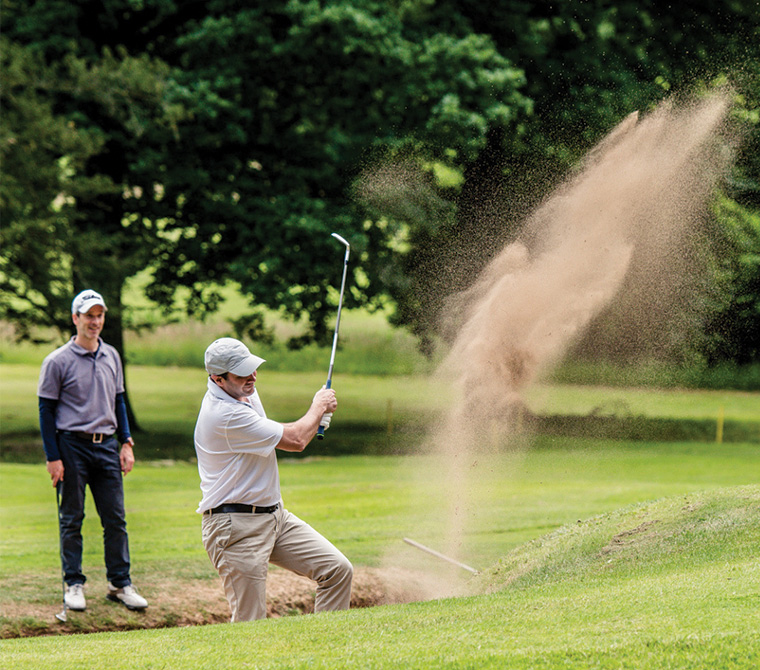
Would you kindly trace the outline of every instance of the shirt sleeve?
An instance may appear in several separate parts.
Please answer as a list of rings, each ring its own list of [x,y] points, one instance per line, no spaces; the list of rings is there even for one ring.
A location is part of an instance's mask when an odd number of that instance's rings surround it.
[[[53,461],[60,460],[60,454],[58,449],[56,433],[56,411],[58,400],[40,397],[38,405],[39,407],[39,420],[44,449],[47,461]]]
[[[60,398],[61,382],[59,371],[53,357],[47,357],[42,364],[38,384],[38,397],[42,398],[58,400]]]
[[[117,423],[117,435],[121,444],[125,443],[130,436],[131,436],[127,412],[126,402],[124,393],[117,393],[115,400],[115,411]]]
[[[230,451],[246,453],[267,453],[273,450],[281,440],[284,429],[283,425],[277,422],[261,416],[251,409],[242,407],[230,415],[225,426],[225,434]]]

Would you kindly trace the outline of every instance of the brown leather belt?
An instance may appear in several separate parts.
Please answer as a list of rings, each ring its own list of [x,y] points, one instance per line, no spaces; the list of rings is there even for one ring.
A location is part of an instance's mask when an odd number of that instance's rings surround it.
[[[76,437],[83,440],[96,444],[100,444],[104,441],[112,437],[112,435],[101,433],[95,433],[93,434],[80,431],[60,431],[64,434]]]
[[[231,503],[229,504],[224,504],[206,511],[203,513],[211,515],[221,513],[274,513],[278,508],[280,503],[270,506],[257,506],[242,504]]]

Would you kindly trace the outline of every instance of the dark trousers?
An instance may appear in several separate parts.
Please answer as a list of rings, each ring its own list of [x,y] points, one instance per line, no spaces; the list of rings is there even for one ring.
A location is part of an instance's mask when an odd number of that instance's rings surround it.
[[[128,539],[126,527],[122,476],[119,455],[119,444],[115,437],[107,438],[100,445],[65,433],[58,433],[59,450],[64,467],[64,478],[61,491],[60,527],[63,565],[66,584],[84,583],[86,578],[82,571],[82,541],[81,528],[85,513],[85,488],[89,486],[103,527],[104,555],[108,581],[118,588],[131,584]]]

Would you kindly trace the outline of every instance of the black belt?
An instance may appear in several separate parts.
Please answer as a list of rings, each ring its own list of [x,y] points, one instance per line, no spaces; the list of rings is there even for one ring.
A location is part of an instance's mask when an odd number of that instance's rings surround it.
[[[270,506],[257,506],[242,504],[231,503],[229,504],[224,504],[206,511],[203,514],[234,513],[274,513],[278,508],[280,503]]]
[[[113,436],[112,434],[96,433],[90,433],[79,431],[61,431],[63,434],[76,437],[83,440],[91,442],[95,444],[99,444]]]

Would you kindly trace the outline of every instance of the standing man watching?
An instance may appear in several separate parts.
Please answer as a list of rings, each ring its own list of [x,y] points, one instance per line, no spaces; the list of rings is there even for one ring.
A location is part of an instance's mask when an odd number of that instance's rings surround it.
[[[127,418],[122,362],[117,351],[100,338],[107,308],[101,294],[89,289],[78,294],[72,302],[72,317],[77,333],[70,341],[47,356],[42,364],[38,387],[40,424],[48,470],[54,487],[60,487],[60,538],[65,586],[64,601],[69,609],[79,611],[86,609],[84,590],[86,578],[82,571],[82,543],[81,526],[84,518],[85,488],[89,485],[103,528],[105,562],[108,582],[107,597],[133,610],[141,610],[149,605],[131,584],[128,539],[126,528],[122,475],[128,474],[134,465],[133,444]]]
[[[316,393],[306,414],[295,422],[282,424],[267,418],[255,386],[258,366],[265,361],[252,354],[242,342],[231,338],[221,338],[210,344],[205,353],[205,368],[209,375],[208,388],[202,403],[195,430],[195,445],[201,482],[202,499],[197,510],[202,515],[202,540],[212,563],[220,575],[231,610],[231,622],[266,618],[266,583],[268,562],[317,581],[315,612],[349,609],[353,569],[346,557],[325,538],[283,507],[275,449],[300,453],[314,437],[320,424],[328,427],[337,402],[334,390],[323,388]]]

